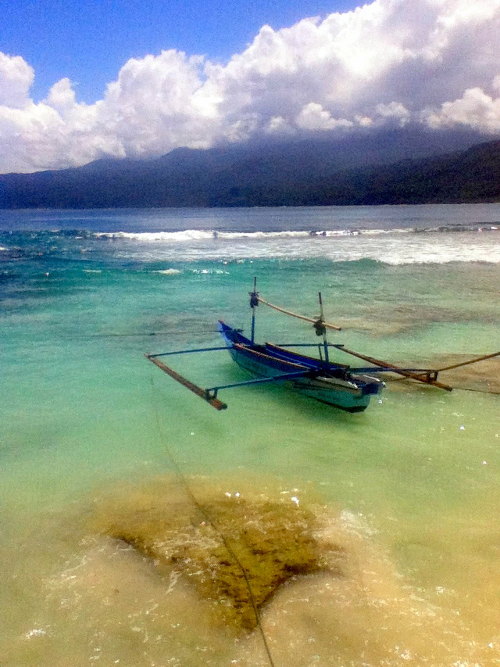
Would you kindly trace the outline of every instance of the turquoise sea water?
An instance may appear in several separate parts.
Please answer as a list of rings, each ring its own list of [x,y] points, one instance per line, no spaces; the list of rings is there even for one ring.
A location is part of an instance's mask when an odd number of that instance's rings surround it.
[[[0,211],[0,308],[1,362],[0,479],[1,652],[3,665],[269,665],[259,633],[235,637],[212,622],[205,604],[183,578],[160,576],[151,564],[93,529],[95,515],[119,510],[136,496],[172,504],[179,501],[178,469],[199,499],[231,493],[286,502],[292,497],[321,516],[328,534],[344,547],[348,564],[342,579],[324,573],[289,582],[263,610],[262,623],[276,665],[491,665],[500,660],[498,586],[499,444],[498,393],[487,377],[499,375],[494,361],[474,367],[476,375],[461,376],[453,393],[392,381],[363,414],[348,415],[275,386],[229,390],[221,396],[230,406],[221,414],[168,378],[144,358],[145,353],[221,344],[215,329],[218,317],[249,330],[248,292],[256,275],[262,296],[295,312],[317,316],[317,292],[321,290],[328,319],[344,328],[330,340],[384,360],[413,363],[486,354],[499,350],[500,205],[207,210]],[[171,365],[204,387],[247,379],[224,352],[176,358]],[[310,327],[259,306],[256,337],[277,342],[312,340]]]

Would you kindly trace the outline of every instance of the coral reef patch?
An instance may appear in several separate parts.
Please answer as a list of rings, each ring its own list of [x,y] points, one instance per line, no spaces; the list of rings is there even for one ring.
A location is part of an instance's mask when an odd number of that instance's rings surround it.
[[[212,497],[194,502],[190,500],[168,503],[161,499],[143,497],[139,503],[128,502],[119,510],[107,515],[105,511],[99,519],[100,532],[130,545],[145,557],[153,561],[159,574],[167,574],[175,570],[194,586],[201,598],[211,601],[216,616],[226,625],[230,625],[238,631],[254,629],[258,622],[258,612],[287,581],[300,575],[307,575],[327,570],[341,576],[345,550],[339,546],[317,538],[318,525],[314,513],[290,500],[246,499],[237,494],[227,493],[221,497]]]

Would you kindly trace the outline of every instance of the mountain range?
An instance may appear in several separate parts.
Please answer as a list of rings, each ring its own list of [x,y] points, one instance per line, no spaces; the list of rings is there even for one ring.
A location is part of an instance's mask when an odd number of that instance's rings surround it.
[[[197,207],[238,206],[286,206],[447,203],[500,201],[500,139],[488,140],[473,132],[441,132],[408,128],[347,136],[343,138],[328,136],[224,146],[205,150],[180,148],[156,159],[104,158],[80,167],[23,174],[0,174],[0,208]]]

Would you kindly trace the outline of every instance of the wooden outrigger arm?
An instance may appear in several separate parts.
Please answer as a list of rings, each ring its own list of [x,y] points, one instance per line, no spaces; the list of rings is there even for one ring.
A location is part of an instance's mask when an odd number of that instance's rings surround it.
[[[186,378],[181,375],[158,359],[155,355],[146,355],[144,356],[172,378],[209,403],[213,407],[218,410],[223,410],[227,408],[227,405],[212,395],[206,390],[196,385]]]
[[[338,344],[331,345],[351,355],[383,368],[389,372],[393,372],[408,378],[443,389],[447,391],[452,391],[454,388],[437,380],[438,371],[429,370],[424,373],[419,373],[403,369],[390,363],[357,353],[344,347],[344,345]]]

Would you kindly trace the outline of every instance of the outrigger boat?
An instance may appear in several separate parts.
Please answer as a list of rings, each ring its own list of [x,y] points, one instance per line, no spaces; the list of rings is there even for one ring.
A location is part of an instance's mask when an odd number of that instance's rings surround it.
[[[327,404],[349,412],[359,412],[367,409],[371,397],[379,393],[385,384],[379,379],[366,375],[363,370],[352,371],[349,366],[330,362],[326,353],[326,359],[318,359],[291,351],[282,346],[269,343],[259,345],[242,335],[240,331],[219,320],[219,330],[234,361],[242,368],[259,377],[259,381],[284,382],[291,383],[291,387],[305,395]]]
[[[385,384],[377,375],[391,373],[448,391],[452,390],[451,386],[438,381],[438,372],[494,357],[497,353],[439,369],[403,368],[348,349],[343,345],[328,343],[326,335],[327,329],[341,330],[338,326],[325,322],[321,294],[319,294],[320,316],[316,319],[303,316],[274,305],[263,299],[256,290],[256,283],[254,279],[254,288],[250,295],[250,305],[252,312],[250,339],[243,335],[242,331],[219,321],[218,328],[225,342],[225,346],[183,350],[145,355],[149,360],[174,379],[220,411],[228,406],[217,397],[220,390],[272,382],[283,383],[305,395],[321,402],[351,413],[364,411],[368,407],[371,397],[380,394]],[[162,362],[159,357],[226,350],[238,365],[256,377],[249,380],[207,388],[201,388]],[[259,344],[255,342],[255,309],[260,304],[264,304],[278,311],[312,323],[317,335],[322,337],[322,343],[271,344],[267,343]],[[330,360],[329,351],[331,347],[373,364],[369,367],[357,368]],[[319,358],[308,356],[287,348],[313,347],[318,349]]]

